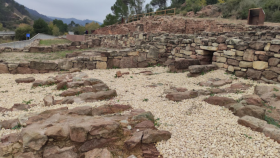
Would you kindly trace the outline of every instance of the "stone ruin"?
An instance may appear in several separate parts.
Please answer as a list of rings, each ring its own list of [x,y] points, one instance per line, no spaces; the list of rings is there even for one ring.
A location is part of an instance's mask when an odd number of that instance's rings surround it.
[[[74,158],[83,157],[87,158],[102,157],[110,158],[118,156],[127,157],[162,157],[155,147],[155,143],[162,140],[168,140],[171,136],[170,132],[157,130],[154,124],[154,116],[149,112],[143,111],[145,110],[134,109],[127,105],[105,105],[97,108],[94,108],[87,106],[78,107],[70,110],[66,107],[52,110],[45,111],[37,115],[32,116],[25,122],[25,126],[19,134],[11,134],[1,138],[0,149],[0,156],[6,158],[14,156],[15,157],[27,157],[34,158],[39,157],[50,158],[54,157],[67,158]]]
[[[171,136],[171,132],[158,130],[155,126],[156,120],[151,112],[140,109],[132,109],[130,105],[109,104],[97,107],[81,106],[71,109],[63,107],[29,115],[28,117],[1,121],[0,128],[9,129],[14,129],[23,127],[20,132],[7,135],[1,138],[0,149],[0,156],[4,158],[16,157],[14,158],[26,157],[35,158],[39,157],[48,158],[75,158],[114,157],[118,156],[134,158],[135,157],[143,157],[147,158],[158,157],[162,157],[156,148],[155,143],[164,140],[168,140]],[[109,87],[100,80],[90,78],[84,73],[77,72],[75,73],[68,73],[50,77],[46,80],[36,80],[32,77],[16,79],[16,83],[32,83],[32,89],[39,86],[56,85],[56,89],[61,90],[65,90],[59,95],[66,98],[57,101],[52,95],[47,96],[43,99],[45,106],[51,106],[60,104],[84,103],[110,99],[117,95],[116,90],[110,90]],[[37,105],[20,104],[16,104],[10,109],[1,108],[0,112],[19,110],[26,110]]]

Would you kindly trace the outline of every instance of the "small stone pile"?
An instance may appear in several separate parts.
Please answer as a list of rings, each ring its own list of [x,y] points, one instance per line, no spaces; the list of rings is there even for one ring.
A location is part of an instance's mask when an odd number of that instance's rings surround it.
[[[249,127],[253,130],[264,133],[268,137],[280,143],[280,124],[279,126],[280,119],[279,114],[280,104],[280,91],[279,93],[280,88],[277,86],[256,86],[254,92],[256,94],[250,95],[244,95],[241,99],[237,101],[233,99],[224,97],[218,97],[214,96],[206,99],[204,101],[210,104],[222,106],[227,108],[232,111],[234,115],[239,116],[238,123],[244,126]]]
[[[82,157],[89,158],[104,157],[109,158],[121,156],[124,157],[143,157],[147,158],[154,157],[162,157],[155,147],[156,142],[164,140],[168,140],[171,136],[171,132],[157,130],[154,124],[155,122],[154,116],[150,112],[139,109],[133,109],[128,105],[106,105],[95,108],[88,106],[78,107],[70,110],[66,107],[46,111],[28,118],[22,125],[24,127],[19,134],[12,134],[2,137],[0,145],[0,157],[8,158],[9,157],[28,157],[32,158],[39,157],[50,158],[54,157],[58,158],[77,158]]]
[[[222,89],[216,87],[220,87],[232,83],[232,80],[228,79],[222,79],[222,80],[217,78],[215,79],[210,78],[208,81],[198,83],[198,85],[203,86],[212,87],[210,88],[205,90],[201,89],[197,90],[194,89],[190,91],[184,88],[180,88],[172,87],[164,92],[166,95],[167,93],[166,98],[173,101],[182,101],[182,100],[195,98],[202,95],[211,95],[225,93],[241,93],[250,88],[253,85],[249,85],[242,83],[236,83],[231,85],[230,87]],[[218,100],[218,104],[220,103]]]

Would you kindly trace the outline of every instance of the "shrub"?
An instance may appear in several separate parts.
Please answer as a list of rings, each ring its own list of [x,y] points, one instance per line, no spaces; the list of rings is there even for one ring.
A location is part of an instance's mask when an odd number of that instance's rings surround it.
[[[23,25],[25,26],[22,26],[16,29],[15,34],[15,38],[19,40],[24,40],[26,39],[26,35],[27,33],[34,34],[33,28],[32,27],[28,25]]]

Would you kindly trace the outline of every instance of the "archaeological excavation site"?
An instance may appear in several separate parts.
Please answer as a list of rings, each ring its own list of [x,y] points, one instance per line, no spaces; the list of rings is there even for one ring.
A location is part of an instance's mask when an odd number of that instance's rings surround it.
[[[100,28],[89,34],[83,35],[85,40],[79,40],[73,34],[71,42],[63,44],[55,44],[48,46],[40,46],[40,38],[24,48],[0,47],[0,158],[159,158],[170,158],[263,157],[279,157],[280,153],[280,26],[254,25],[228,23],[212,19],[187,18],[178,16],[148,16],[133,22],[112,25]]]

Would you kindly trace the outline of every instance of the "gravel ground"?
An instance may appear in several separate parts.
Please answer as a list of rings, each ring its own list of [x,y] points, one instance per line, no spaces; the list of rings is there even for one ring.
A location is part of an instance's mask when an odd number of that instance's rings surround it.
[[[172,138],[167,141],[157,143],[157,147],[164,157],[194,157],[192,158],[203,157],[279,157],[280,151],[280,145],[272,140],[266,137],[261,133],[255,132],[237,123],[238,117],[234,116],[228,109],[221,107],[208,104],[202,100],[209,96],[203,96],[193,99],[185,100],[181,102],[175,102],[167,100],[163,92],[171,86],[187,88],[188,90],[197,89],[195,90],[208,88],[197,85],[199,82],[208,80],[208,78],[218,78],[222,79],[231,78],[235,78],[235,76],[225,74],[223,70],[219,70],[205,74],[196,78],[190,78],[186,77],[187,73],[167,73],[168,69],[161,67],[153,67],[155,68],[135,69],[119,69],[123,72],[131,72],[122,78],[114,78],[115,74],[117,70],[104,70],[82,71],[89,75],[89,77],[100,79],[106,83],[112,89],[117,89],[118,96],[111,100],[84,104],[62,105],[58,105],[50,107],[43,107],[43,98],[48,94],[54,95],[56,99],[60,99],[57,95],[62,92],[55,90],[55,86],[31,88],[31,84],[16,84],[14,79],[33,76],[37,79],[46,79],[50,76],[54,76],[58,73],[47,74],[17,75],[1,74],[0,89],[1,95],[0,102],[0,106],[8,108],[12,107],[14,103],[20,103],[31,100],[31,103],[38,104],[38,106],[26,111],[7,112],[0,116],[0,120],[4,120],[31,115],[35,112],[40,112],[49,109],[67,106],[70,108],[83,105],[98,106],[108,103],[128,104],[135,108],[140,108],[152,112],[158,120],[159,129],[164,130],[169,130],[172,134]],[[253,87],[241,94],[230,94],[216,95],[230,97],[236,99],[240,98],[244,94],[253,94]],[[154,72],[154,75],[148,76],[141,74],[133,74],[145,70],[150,70]],[[257,85],[254,81],[238,78],[234,83],[242,82]],[[6,130],[2,129],[0,132],[0,137],[11,132],[19,132],[14,130]],[[153,84],[159,85],[156,88],[146,87]],[[227,85],[220,88],[230,87]]]

